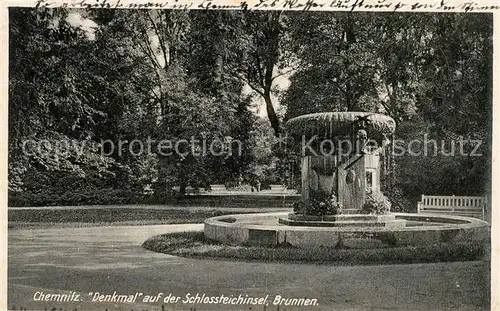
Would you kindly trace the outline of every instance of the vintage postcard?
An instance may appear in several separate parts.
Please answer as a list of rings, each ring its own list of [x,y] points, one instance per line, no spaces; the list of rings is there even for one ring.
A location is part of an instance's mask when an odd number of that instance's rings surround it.
[[[38,0],[5,2],[0,5],[2,123],[3,258],[1,310],[108,311],[227,310],[495,310],[497,233],[495,182],[498,104],[499,21],[500,3],[495,1],[337,0],[182,1],[178,0]]]

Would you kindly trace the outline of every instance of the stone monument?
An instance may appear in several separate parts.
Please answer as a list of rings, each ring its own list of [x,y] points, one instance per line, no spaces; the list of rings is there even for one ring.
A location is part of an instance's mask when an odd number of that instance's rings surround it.
[[[302,215],[307,216],[352,214],[361,214],[368,193],[380,193],[380,179],[383,166],[381,162],[381,155],[395,129],[395,121],[390,117],[382,114],[363,112],[327,112],[303,115],[289,120],[286,124],[287,131],[294,141],[295,147],[300,146],[301,162],[301,203]]]

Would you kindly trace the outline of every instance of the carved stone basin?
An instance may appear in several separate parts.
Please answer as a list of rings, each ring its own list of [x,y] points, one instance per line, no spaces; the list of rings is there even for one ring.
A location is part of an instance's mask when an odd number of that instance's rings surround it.
[[[391,134],[395,131],[396,123],[391,117],[382,114],[366,112],[323,112],[321,113],[307,114],[290,119],[286,124],[287,131],[291,136],[296,137],[305,136],[306,139],[315,136],[321,139],[332,139],[350,135],[353,130],[353,126],[356,122],[365,121],[364,127],[369,137],[377,140],[382,139],[384,134]]]

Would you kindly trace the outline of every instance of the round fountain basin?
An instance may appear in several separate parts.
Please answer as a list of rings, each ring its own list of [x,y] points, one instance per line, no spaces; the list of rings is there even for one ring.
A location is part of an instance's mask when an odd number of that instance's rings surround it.
[[[289,120],[286,124],[287,132],[293,136],[305,136],[307,139],[315,136],[326,139],[332,139],[336,137],[348,135],[352,132],[352,125],[360,118],[366,118],[370,121],[367,125],[366,130],[369,138],[377,139],[381,139],[384,134],[390,134],[394,132],[396,123],[391,117],[382,114],[365,112],[350,112],[326,112],[309,114],[296,117]]]
[[[426,246],[432,244],[447,242],[452,243],[476,242],[481,243],[487,241],[489,233],[489,223],[475,218],[443,215],[400,213],[393,213],[390,218],[376,220],[365,218],[370,215],[348,215],[351,219],[345,220],[336,219],[308,220],[315,224],[306,225],[308,221],[302,219],[296,220],[290,219],[289,213],[283,212],[279,213],[271,213],[228,215],[211,218],[206,220],[204,226],[204,233],[207,238],[227,244],[234,245],[273,246],[285,245],[303,248],[330,247],[336,247],[341,244],[351,248],[376,248],[410,246]],[[331,225],[343,221],[352,224]],[[283,220],[299,222],[292,225]],[[320,226],[322,221],[325,226]]]

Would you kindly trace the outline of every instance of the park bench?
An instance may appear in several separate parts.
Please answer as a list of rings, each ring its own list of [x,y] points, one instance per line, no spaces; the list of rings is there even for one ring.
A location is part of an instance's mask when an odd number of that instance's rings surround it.
[[[422,195],[421,201],[417,205],[417,213],[423,213],[442,214],[473,217],[483,219],[484,221],[485,217],[486,197],[466,196],[446,196]]]
[[[275,193],[282,193],[286,191],[286,186],[282,185],[277,185],[273,184],[271,185],[270,186],[270,192]]]
[[[210,188],[211,192],[225,192],[226,190],[226,186],[223,184],[213,184],[209,186],[211,187]]]

